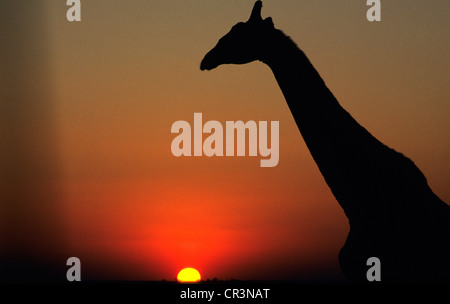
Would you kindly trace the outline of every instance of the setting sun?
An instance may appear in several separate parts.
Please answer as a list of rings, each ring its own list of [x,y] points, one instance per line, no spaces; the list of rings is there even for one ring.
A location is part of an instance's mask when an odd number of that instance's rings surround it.
[[[193,268],[184,268],[179,272],[177,276],[177,280],[180,282],[199,282],[201,279],[200,273],[195,269]]]

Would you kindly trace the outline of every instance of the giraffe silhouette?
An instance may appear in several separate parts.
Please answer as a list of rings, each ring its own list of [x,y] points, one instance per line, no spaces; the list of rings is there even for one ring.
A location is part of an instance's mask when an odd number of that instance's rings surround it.
[[[305,55],[289,37],[275,27],[271,18],[261,19],[262,2],[257,0],[248,21],[237,23],[201,61],[201,70],[211,70],[222,64],[243,64],[258,60],[269,66],[277,81],[304,140],[323,177],[349,220],[350,229],[344,245],[339,254],[340,268],[347,280],[355,282],[367,282],[367,273],[370,267],[366,263],[370,257],[378,257],[381,263],[381,282],[450,282],[450,207],[432,192],[425,177],[410,159],[381,143],[364,128],[345,110],[341,107],[316,70]]]

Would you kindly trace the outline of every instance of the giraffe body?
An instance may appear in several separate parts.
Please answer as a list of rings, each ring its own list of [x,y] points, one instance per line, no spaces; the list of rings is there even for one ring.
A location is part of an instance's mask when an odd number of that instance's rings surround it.
[[[339,255],[340,268],[349,281],[366,281],[367,261],[372,256],[381,260],[382,281],[399,282],[412,281],[419,282],[450,281],[450,207],[436,196],[427,184],[426,178],[410,159],[381,143],[356,121],[338,102],[308,59],[292,40],[274,26],[271,18],[262,19],[260,15],[262,3],[257,0],[250,18],[246,23],[239,23],[232,28],[205,57],[200,65],[202,70],[211,70],[222,64],[242,64],[256,60],[262,61],[271,68],[306,144],[323,177],[348,218],[350,226],[348,237]]]

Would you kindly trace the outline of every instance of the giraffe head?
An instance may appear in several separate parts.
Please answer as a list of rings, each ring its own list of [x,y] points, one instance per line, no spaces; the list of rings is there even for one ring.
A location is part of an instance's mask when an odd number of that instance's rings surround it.
[[[233,26],[231,30],[226,35],[222,37],[214,48],[206,54],[201,63],[200,70],[211,70],[222,64],[243,64],[251,62],[255,60],[260,60],[262,50],[264,49],[266,38],[274,29],[274,25],[270,17],[263,20],[261,16],[262,2],[258,0],[254,6],[250,17],[247,22],[240,22]]]

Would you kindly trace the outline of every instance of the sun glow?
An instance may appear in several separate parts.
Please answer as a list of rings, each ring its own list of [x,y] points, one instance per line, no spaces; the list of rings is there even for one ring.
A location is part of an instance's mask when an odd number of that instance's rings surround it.
[[[195,269],[193,268],[184,268],[179,272],[177,276],[177,280],[180,282],[199,282],[201,279],[200,273]]]

